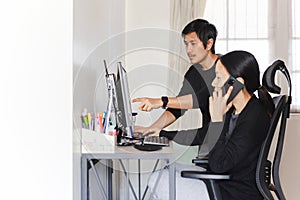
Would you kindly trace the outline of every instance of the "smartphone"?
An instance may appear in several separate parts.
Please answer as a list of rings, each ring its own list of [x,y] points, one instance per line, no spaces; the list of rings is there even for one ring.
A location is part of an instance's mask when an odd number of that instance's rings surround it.
[[[241,90],[244,88],[244,84],[243,84],[237,80],[232,76],[230,76],[224,85],[222,89],[223,90],[223,94],[224,96],[227,92],[230,86],[233,86],[233,89],[230,95],[230,96],[227,101],[227,104],[231,102],[234,98],[240,91]]]

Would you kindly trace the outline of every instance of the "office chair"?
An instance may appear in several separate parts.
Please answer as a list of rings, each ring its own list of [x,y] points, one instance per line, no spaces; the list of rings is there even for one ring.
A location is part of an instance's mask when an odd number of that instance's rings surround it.
[[[289,118],[291,99],[291,80],[287,69],[283,61],[277,60],[270,66],[267,69],[264,73],[262,82],[269,92],[276,94],[280,94],[281,88],[275,84],[274,80],[276,73],[278,70],[283,73],[287,81],[288,87],[288,95],[279,95],[272,98],[275,105],[275,109],[266,138],[261,148],[256,169],[256,184],[263,197],[267,200],[273,200],[274,198],[271,191],[274,191],[277,197],[281,200],[285,200],[285,196],[281,187],[279,175],[279,166],[283,147],[286,124],[287,118]],[[192,162],[199,166],[206,168],[208,171],[182,171],[181,174],[182,177],[198,179],[202,180],[206,185],[210,199],[213,200],[222,200],[222,197],[220,189],[218,185],[218,181],[225,181],[230,179],[230,174],[222,174],[211,172],[209,166],[207,158],[195,158]],[[272,167],[272,162],[268,160],[269,152],[275,133],[276,128],[280,123],[280,126],[278,136],[276,141],[276,151],[273,160],[273,167]],[[272,174],[273,184],[271,181],[271,170]],[[282,118],[279,124],[280,116]]]
[[[276,107],[281,108],[275,110],[273,118],[270,125],[269,132],[265,141],[262,146],[258,161],[256,173],[256,181],[258,188],[265,199],[270,200],[274,199],[270,191],[274,191],[277,197],[281,200],[286,200],[280,183],[279,172],[280,163],[285,135],[286,123],[290,113],[290,105],[292,100],[291,93],[291,81],[290,76],[286,67],[283,61],[277,59],[265,72],[263,78],[263,85],[266,85],[270,93],[280,94],[281,88],[275,85],[274,80],[275,74],[277,70],[281,71],[284,75],[288,83],[288,95],[281,95],[273,98],[274,103]],[[281,114],[281,120],[278,134],[275,154],[273,158],[273,164],[272,171],[271,168],[272,162],[268,160],[269,152],[273,137],[280,116]],[[272,173],[273,183],[271,182],[271,170]]]

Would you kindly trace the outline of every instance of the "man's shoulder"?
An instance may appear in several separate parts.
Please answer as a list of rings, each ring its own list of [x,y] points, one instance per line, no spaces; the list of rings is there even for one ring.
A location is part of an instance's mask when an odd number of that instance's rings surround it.
[[[191,65],[189,69],[187,71],[184,76],[184,78],[190,82],[192,82],[196,81],[198,83],[196,84],[202,85],[200,84],[205,83],[205,80],[203,78],[203,74],[201,70],[201,65],[198,66],[194,64],[195,65]],[[200,67],[200,70],[197,68]]]
[[[188,75],[186,74],[191,74],[197,72],[197,67],[201,67],[201,65],[199,64],[195,64],[191,65],[188,69],[185,74]],[[198,65],[200,66],[197,66]]]

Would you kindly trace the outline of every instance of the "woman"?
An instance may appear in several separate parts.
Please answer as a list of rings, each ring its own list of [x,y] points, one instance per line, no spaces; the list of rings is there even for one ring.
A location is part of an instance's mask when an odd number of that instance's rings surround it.
[[[269,127],[270,119],[274,110],[274,105],[270,95],[264,87],[260,85],[259,68],[257,61],[253,55],[244,51],[233,51],[221,57],[216,67],[216,77],[212,84],[215,89],[212,97],[210,97],[210,110],[213,123],[217,123],[226,111],[223,130],[216,144],[209,154],[209,163],[210,169],[214,172],[223,173],[228,173],[232,176],[230,181],[225,181],[220,183],[221,192],[224,200],[244,199],[251,200],[263,199],[256,185],[255,176],[257,162],[259,154],[260,148],[266,136]],[[227,106],[226,103],[230,95],[230,91],[222,98],[222,87],[231,75],[237,80],[244,84],[244,87]],[[259,99],[253,93],[258,90]]]
[[[213,94],[210,98],[210,104],[211,124],[208,132],[207,137],[204,141],[196,141],[200,144],[206,143],[213,148],[209,154],[208,159],[210,168],[213,172],[222,173],[229,173],[231,176],[231,180],[221,182],[220,185],[221,192],[224,200],[239,200],[243,199],[252,200],[256,200],[263,199],[256,185],[255,174],[260,148],[266,136],[274,109],[273,101],[265,88],[260,85],[260,75],[258,63],[253,55],[245,51],[233,51],[221,57],[216,66],[216,76],[212,84],[214,88]],[[205,188],[203,184],[195,185],[195,180],[182,178],[177,176],[177,195],[178,199],[183,198],[190,194],[195,194],[195,199],[203,199],[202,193]],[[243,89],[238,92],[231,102],[227,102],[233,90],[232,86],[228,89],[227,93],[223,96],[224,85],[230,77],[234,77],[238,81],[244,85]],[[257,91],[258,97],[253,93]],[[183,185],[186,189],[181,191]],[[208,194],[204,194],[206,199]],[[160,190],[157,194],[162,193]],[[191,181],[189,184],[187,180]],[[158,186],[157,188],[163,188]]]

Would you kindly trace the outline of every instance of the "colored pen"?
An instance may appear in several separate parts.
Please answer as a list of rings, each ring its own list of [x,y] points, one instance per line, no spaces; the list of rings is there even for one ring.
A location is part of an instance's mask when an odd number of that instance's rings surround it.
[[[97,116],[100,130],[100,133],[103,133],[104,129],[103,131],[103,117],[101,112],[98,113],[98,118]]]
[[[86,126],[87,129],[88,127],[88,119],[86,114],[85,116],[83,116],[85,126]]]
[[[92,127],[92,118],[91,113],[89,113],[87,114],[88,124],[88,129],[90,129],[91,131]]]

